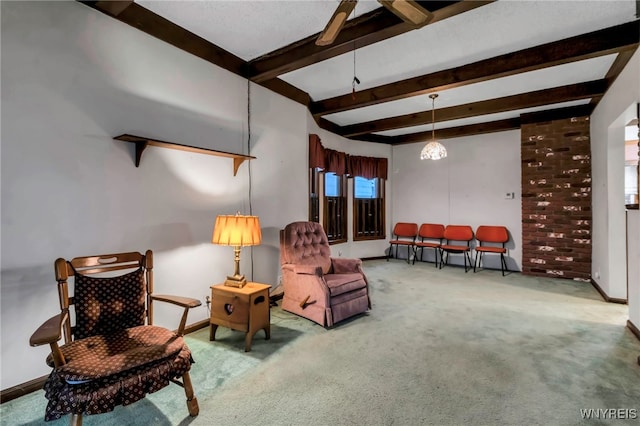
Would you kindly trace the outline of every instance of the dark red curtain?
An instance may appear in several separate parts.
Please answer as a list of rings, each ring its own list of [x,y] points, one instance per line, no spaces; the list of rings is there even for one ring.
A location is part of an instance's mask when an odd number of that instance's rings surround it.
[[[325,150],[321,143],[318,135],[314,134],[309,134],[309,168],[320,168],[324,170],[326,166],[325,155]]]
[[[332,172],[338,175],[348,175],[348,157],[345,153],[330,149],[325,149],[325,158],[326,166],[325,171]]]
[[[309,168],[320,168],[325,171],[332,172],[338,175],[359,176],[368,179],[378,178],[387,179],[388,167],[388,162],[387,158],[352,156],[335,150],[324,148],[318,135],[314,134],[309,134]]]
[[[354,156],[349,156],[349,174],[352,176],[357,176],[369,179],[378,178],[387,179],[388,160],[385,158]]]

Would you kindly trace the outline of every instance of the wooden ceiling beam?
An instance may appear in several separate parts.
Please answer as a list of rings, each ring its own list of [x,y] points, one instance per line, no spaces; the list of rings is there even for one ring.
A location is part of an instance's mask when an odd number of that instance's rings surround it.
[[[636,20],[625,24],[506,54],[465,65],[359,91],[354,94],[350,93],[311,103],[310,109],[313,116],[320,116],[425,94],[521,73],[619,52],[633,52],[640,41],[640,21]]]
[[[595,97],[603,95],[607,87],[607,81],[603,79],[588,82],[535,91],[526,93],[438,109],[435,112],[435,122],[440,122],[477,116],[504,112]],[[351,138],[355,138],[359,135],[427,124],[432,123],[432,110],[414,113],[345,126],[340,129],[340,135]]]
[[[247,66],[245,61],[229,52],[215,45],[136,3],[132,3],[116,16],[112,15],[99,5],[104,2],[81,1],[85,4],[135,28],[185,51],[225,69],[235,74],[246,77],[247,71]]]
[[[249,62],[249,78],[255,82],[262,82],[278,76],[334,57],[404,33],[416,28],[406,23],[384,8],[380,8],[347,22],[334,42],[328,46],[317,46],[315,42],[319,33],[313,35],[282,48],[266,54]],[[481,1],[471,0],[457,1],[430,2],[434,17],[428,24],[432,24],[493,2],[496,0]]]
[[[362,135],[356,139],[359,141],[371,142],[378,143],[389,144],[393,144],[394,138],[395,137],[373,134],[368,134],[366,135]]]
[[[116,17],[132,4],[134,0],[119,1],[121,0],[103,0],[99,1],[95,1],[95,8],[102,11],[107,14]]]
[[[469,136],[511,130],[515,130],[520,128],[520,117],[506,119],[469,125],[439,129],[435,130],[435,138],[439,140]],[[411,144],[409,143],[427,142],[431,140],[431,131],[426,131],[392,137],[388,137],[388,143],[392,145]],[[367,137],[369,135],[362,135]]]
[[[620,73],[626,66],[629,61],[635,52],[635,50],[626,50],[619,53],[611,66],[608,71],[605,77],[607,81],[610,87],[616,79]]]
[[[520,117],[521,124],[528,124],[577,117],[590,116],[596,106],[590,104],[580,105],[571,107],[559,108],[542,111],[523,114]]]
[[[527,124],[544,121],[548,121],[575,117],[590,116],[594,108],[591,104],[560,108],[549,110],[524,114],[518,117],[482,123],[439,129],[435,129],[435,136],[436,140],[442,140],[512,130],[516,130],[520,128],[522,124]],[[431,140],[431,131],[426,131],[396,136],[389,136],[379,141],[393,145],[398,145],[416,143],[422,142],[425,143]],[[362,135],[367,138],[371,135]],[[372,136],[382,136],[373,134]],[[361,140],[360,136],[357,140]]]
[[[226,70],[247,79],[249,67],[247,62],[227,51],[179,26],[132,1],[78,1],[93,8],[154,37]],[[259,84],[279,94],[304,105],[309,106],[310,98],[306,92],[279,79],[274,79]]]

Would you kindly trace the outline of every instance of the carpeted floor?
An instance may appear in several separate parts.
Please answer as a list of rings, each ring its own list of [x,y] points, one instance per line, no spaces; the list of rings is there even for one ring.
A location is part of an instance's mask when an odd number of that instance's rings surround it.
[[[499,271],[484,270],[475,274],[454,266],[439,270],[427,263],[410,266],[401,260],[365,262],[370,283],[373,311],[340,324],[330,331],[278,308],[272,308],[272,339],[266,342],[262,331],[255,336],[251,352],[244,353],[244,334],[220,327],[216,342],[208,342],[208,328],[186,336],[196,360],[191,372],[200,406],[200,416],[189,418],[182,389],[172,385],[131,406],[117,408],[113,413],[85,417],[84,425],[314,425],[516,425],[640,424],[640,343],[626,327],[627,305],[606,304],[589,284],[564,280],[533,278],[514,273],[502,278]],[[42,424],[45,402],[42,391],[0,405],[2,424]],[[624,420],[597,419],[583,420],[580,410],[616,409],[616,416],[637,418]],[[68,417],[49,425],[68,424]]]

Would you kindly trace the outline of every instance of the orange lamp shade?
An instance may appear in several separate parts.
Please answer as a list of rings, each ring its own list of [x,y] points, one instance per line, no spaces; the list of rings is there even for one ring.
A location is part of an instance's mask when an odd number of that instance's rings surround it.
[[[220,245],[233,246],[237,247],[259,245],[261,242],[261,232],[259,220],[258,216],[230,215],[219,215],[216,219],[213,232],[212,243]]]

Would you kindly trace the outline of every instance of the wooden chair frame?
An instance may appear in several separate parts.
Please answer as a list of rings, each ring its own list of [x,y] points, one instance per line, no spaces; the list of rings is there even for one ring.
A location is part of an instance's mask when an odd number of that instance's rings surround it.
[[[74,304],[74,298],[69,296],[69,288],[68,279],[81,271],[83,275],[109,273],[120,270],[137,268],[142,266],[144,270],[146,286],[146,302],[145,319],[147,325],[153,325],[153,302],[158,301],[170,303],[184,308],[183,314],[176,335],[183,336],[189,309],[200,306],[201,302],[196,299],[167,295],[153,295],[153,255],[150,249],[143,255],[137,252],[131,252],[74,258],[70,261],[60,258],[55,261],[55,274],[58,288],[59,300],[61,312],[43,323],[30,338],[30,346],[37,346],[49,344],[55,368],[65,365],[66,360],[58,343],[63,336],[65,345],[73,341],[74,328],[71,324],[70,313],[70,306]],[[199,412],[198,402],[194,393],[188,370],[182,377],[182,381],[171,380],[185,389],[188,411],[191,416],[197,416]],[[71,414],[70,425],[82,425],[82,414]]]

